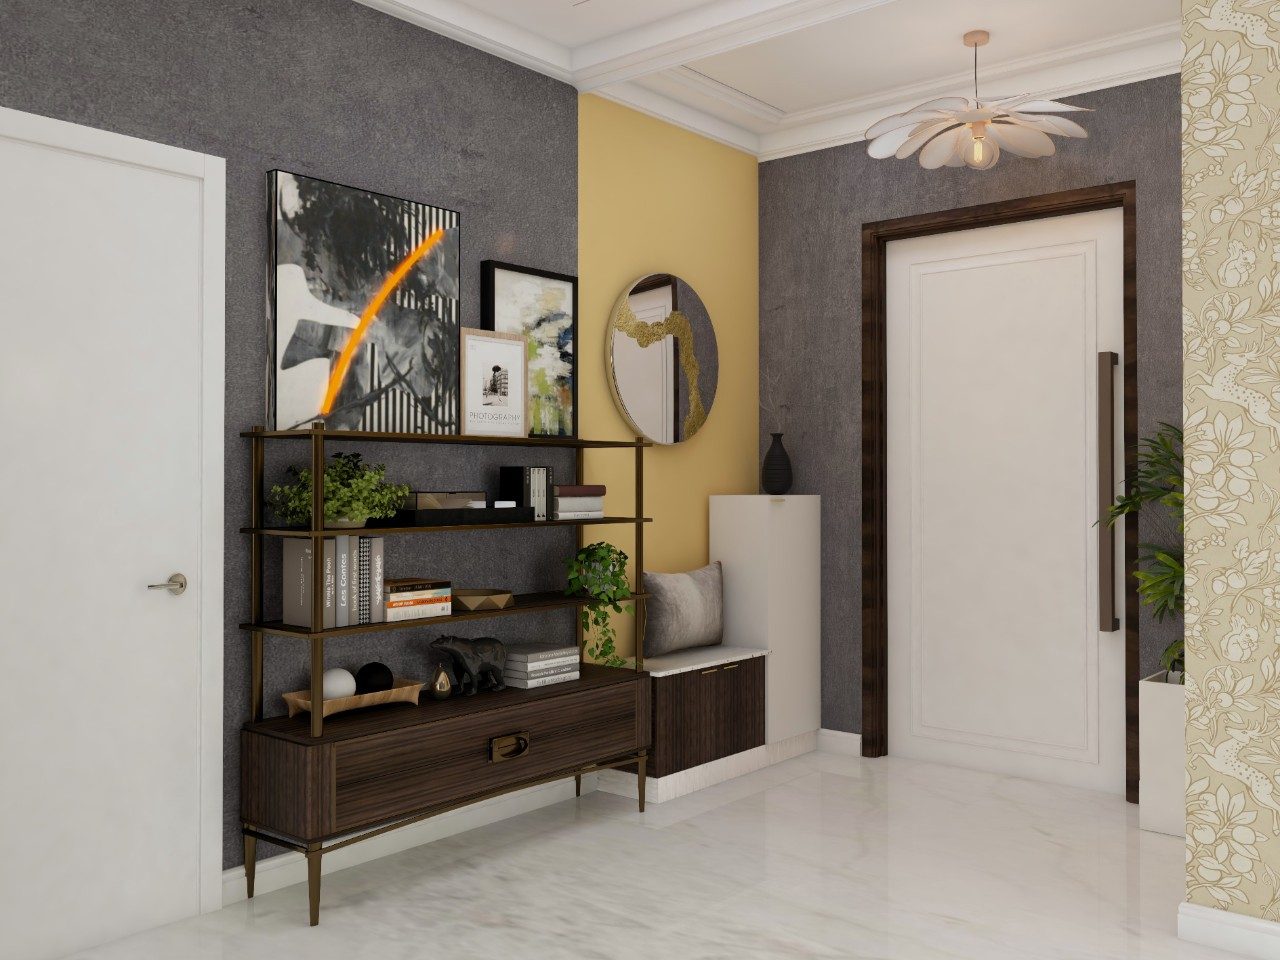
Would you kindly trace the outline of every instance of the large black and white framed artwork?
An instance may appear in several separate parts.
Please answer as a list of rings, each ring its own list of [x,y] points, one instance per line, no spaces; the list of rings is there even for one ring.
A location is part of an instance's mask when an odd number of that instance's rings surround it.
[[[328,429],[447,434],[458,433],[459,215],[454,211],[283,171],[269,173],[271,232],[268,290],[272,352],[269,415],[276,429],[303,428],[318,420]]]
[[[530,436],[538,437],[577,437],[577,379],[576,375],[577,277],[486,259],[482,264],[482,327],[496,332],[518,334],[525,338],[528,354],[528,424]]]

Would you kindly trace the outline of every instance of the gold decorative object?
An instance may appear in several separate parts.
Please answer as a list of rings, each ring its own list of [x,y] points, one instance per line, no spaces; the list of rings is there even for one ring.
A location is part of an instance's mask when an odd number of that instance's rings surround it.
[[[417,703],[424,682],[397,678],[390,689],[346,697],[325,699],[322,705],[321,715],[326,718],[334,714],[360,708],[396,702]],[[301,712],[311,712],[311,698],[310,689],[282,694],[288,708],[288,716],[292,717]]]
[[[511,592],[497,589],[467,588],[455,588],[452,593],[453,603],[466,610],[471,611],[498,609],[503,609],[514,605],[514,598]]]
[[[429,695],[436,700],[444,700],[449,698],[453,691],[453,685],[448,673],[442,665],[437,665],[429,689]]]

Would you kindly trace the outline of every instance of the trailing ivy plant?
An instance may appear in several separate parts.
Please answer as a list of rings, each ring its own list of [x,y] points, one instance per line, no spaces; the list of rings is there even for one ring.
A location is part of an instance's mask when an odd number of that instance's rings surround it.
[[[1183,531],[1183,432],[1179,427],[1162,422],[1156,434],[1141,441],[1133,481],[1127,493],[1119,497],[1109,509],[1109,522],[1115,524],[1121,517],[1138,513],[1143,505],[1157,503],[1167,508],[1176,525],[1180,537]],[[1150,606],[1157,621],[1163,621],[1166,616],[1183,614],[1185,571],[1182,543],[1172,548],[1153,544],[1139,544],[1138,570],[1134,573],[1141,602]],[[1180,638],[1167,647],[1160,658],[1166,671],[1181,671],[1185,668],[1184,640]]]
[[[629,555],[607,542],[597,542],[581,548],[566,562],[568,578],[567,595],[591,597],[591,601],[583,607],[580,616],[584,634],[587,638],[586,653],[594,660],[608,666],[623,666],[627,661],[618,654],[615,643],[616,635],[611,622],[612,614],[632,613],[634,604],[622,602],[633,597],[625,574]]]
[[[324,470],[324,518],[326,526],[341,520],[363,525],[368,519],[392,516],[403,503],[409,492],[409,485],[389,483],[385,478],[385,464],[365,465],[359,453],[335,453]],[[310,469],[291,466],[287,471],[292,482],[272,486],[268,501],[282,523],[291,526],[308,526],[311,520],[313,482]]]

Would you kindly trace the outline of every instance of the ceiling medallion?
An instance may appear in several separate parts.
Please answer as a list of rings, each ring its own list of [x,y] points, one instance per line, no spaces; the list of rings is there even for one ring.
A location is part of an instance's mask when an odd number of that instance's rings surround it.
[[[978,48],[987,44],[991,36],[984,29],[967,32],[962,39],[974,52],[974,98],[954,96],[938,98],[880,120],[867,130],[868,154],[877,160],[893,156],[903,160],[919,150],[919,164],[926,169],[966,166],[983,171],[994,166],[1003,151],[1022,157],[1046,157],[1057,151],[1051,136],[1085,138],[1088,132],[1076,122],[1056,114],[1089,110],[1085,108],[1025,95],[985,101],[978,97]]]

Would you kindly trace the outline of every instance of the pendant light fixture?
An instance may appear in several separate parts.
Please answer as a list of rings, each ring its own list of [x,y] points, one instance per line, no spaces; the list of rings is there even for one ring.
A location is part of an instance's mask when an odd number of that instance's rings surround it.
[[[980,170],[991,169],[1004,151],[1023,157],[1042,157],[1054,154],[1056,149],[1052,136],[1085,138],[1088,132],[1077,123],[1058,114],[1089,109],[1026,95],[986,101],[978,97],[978,48],[989,43],[990,35],[986,30],[974,30],[963,35],[964,44],[974,50],[974,98],[954,96],[938,98],[878,121],[865,132],[870,157],[904,159],[919,151],[919,164],[926,169],[966,166]]]

